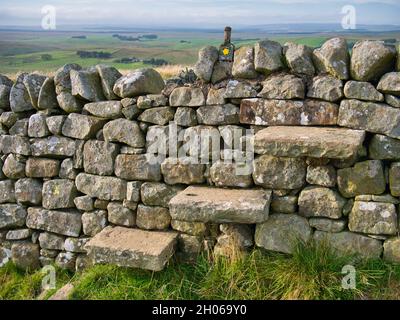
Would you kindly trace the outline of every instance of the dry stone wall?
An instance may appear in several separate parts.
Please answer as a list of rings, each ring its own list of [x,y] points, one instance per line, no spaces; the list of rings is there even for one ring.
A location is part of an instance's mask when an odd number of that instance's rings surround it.
[[[194,69],[198,79],[187,84],[183,78],[163,79],[154,69],[142,69],[123,75],[114,68],[102,65],[84,69],[73,63],[58,69],[54,77],[21,73],[14,82],[0,74],[0,264],[12,259],[21,268],[35,268],[52,263],[73,270],[79,270],[93,263],[109,263],[160,270],[172,255],[184,261],[193,261],[200,252],[208,250],[227,255],[238,249],[245,251],[255,246],[290,254],[294,239],[326,241],[337,251],[400,262],[399,213],[400,180],[400,64],[396,48],[379,41],[358,41],[349,55],[345,39],[333,38],[314,50],[303,45],[288,43],[284,45],[268,40],[237,49],[232,63],[218,60],[218,50],[212,46],[202,49]]]

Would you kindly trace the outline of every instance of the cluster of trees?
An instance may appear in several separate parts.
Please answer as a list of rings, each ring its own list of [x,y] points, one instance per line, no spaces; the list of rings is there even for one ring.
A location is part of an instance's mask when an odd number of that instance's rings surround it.
[[[158,38],[158,35],[154,34],[140,35],[137,37],[129,36],[127,35],[113,34],[112,37],[117,38],[122,41],[132,41],[149,40],[153,40]]]
[[[154,58],[142,60],[138,58],[134,57],[124,57],[122,58],[113,60],[115,61],[113,62],[120,63],[128,64],[131,63],[141,62],[144,64],[155,66],[159,66],[169,64],[168,61],[167,61],[163,59],[156,59]]]
[[[135,57],[126,57],[119,59],[115,59],[114,62],[119,63],[129,64],[130,63],[140,62],[141,60]]]
[[[52,60],[52,56],[49,54],[43,54],[42,53],[41,58],[43,61],[48,61]]]
[[[70,38],[75,39],[84,39],[88,38],[84,35],[79,35],[77,36],[73,36]]]
[[[112,54],[107,52],[99,51],[86,51],[80,50],[75,53],[81,58],[92,58],[107,59],[111,58]]]

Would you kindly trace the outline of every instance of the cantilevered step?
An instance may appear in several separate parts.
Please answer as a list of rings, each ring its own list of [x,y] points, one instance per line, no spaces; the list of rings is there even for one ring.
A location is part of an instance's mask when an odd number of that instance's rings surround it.
[[[98,264],[110,264],[125,267],[131,267],[159,271],[163,269],[167,262],[175,252],[177,233],[173,232],[159,232],[119,227],[107,227],[90,240],[85,247],[88,251],[89,256],[93,258],[94,262]]]
[[[269,127],[256,133],[254,140],[254,152],[260,154],[266,154],[274,156],[291,157],[301,157],[305,156],[319,158],[346,159],[356,155],[362,146],[365,136],[365,132],[361,130],[354,130],[342,128],[332,128],[297,126],[278,126],[274,127]]]
[[[271,191],[260,189],[223,189],[201,186],[190,186],[177,194],[169,203],[170,212],[172,219],[187,221],[226,223],[244,223],[246,224],[259,223],[267,220],[271,198]]]

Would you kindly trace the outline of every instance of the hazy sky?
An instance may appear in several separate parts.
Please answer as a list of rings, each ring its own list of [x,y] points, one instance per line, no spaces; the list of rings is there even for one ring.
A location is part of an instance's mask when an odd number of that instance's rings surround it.
[[[279,0],[44,0],[0,0],[0,25],[40,26],[42,17],[41,8],[46,5],[53,5],[56,9],[56,21],[58,25],[132,26],[155,27],[159,26],[178,27],[198,27],[205,28],[229,25],[236,26],[248,26],[281,23],[340,23],[342,17],[341,10],[344,5],[355,5],[358,24],[391,24],[400,25],[400,0]]]

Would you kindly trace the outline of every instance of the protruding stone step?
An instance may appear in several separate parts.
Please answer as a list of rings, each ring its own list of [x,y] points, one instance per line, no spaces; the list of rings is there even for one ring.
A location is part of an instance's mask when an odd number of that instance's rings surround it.
[[[90,256],[96,264],[111,264],[119,266],[146,269],[154,271],[161,271],[175,252],[177,233],[173,232],[158,232],[120,227],[106,227],[86,244],[85,248]]]
[[[177,194],[169,203],[170,212],[172,219],[176,220],[202,222],[231,223],[243,223],[248,224],[264,222],[268,217],[271,198],[271,191],[260,189],[223,189],[200,186],[190,186],[183,191]]]
[[[355,156],[361,147],[365,137],[365,132],[361,130],[356,130],[337,128],[306,127],[300,126],[278,126],[276,127],[269,127],[256,133],[254,140],[254,149],[255,153],[286,157],[311,157],[320,158],[347,159]]]

